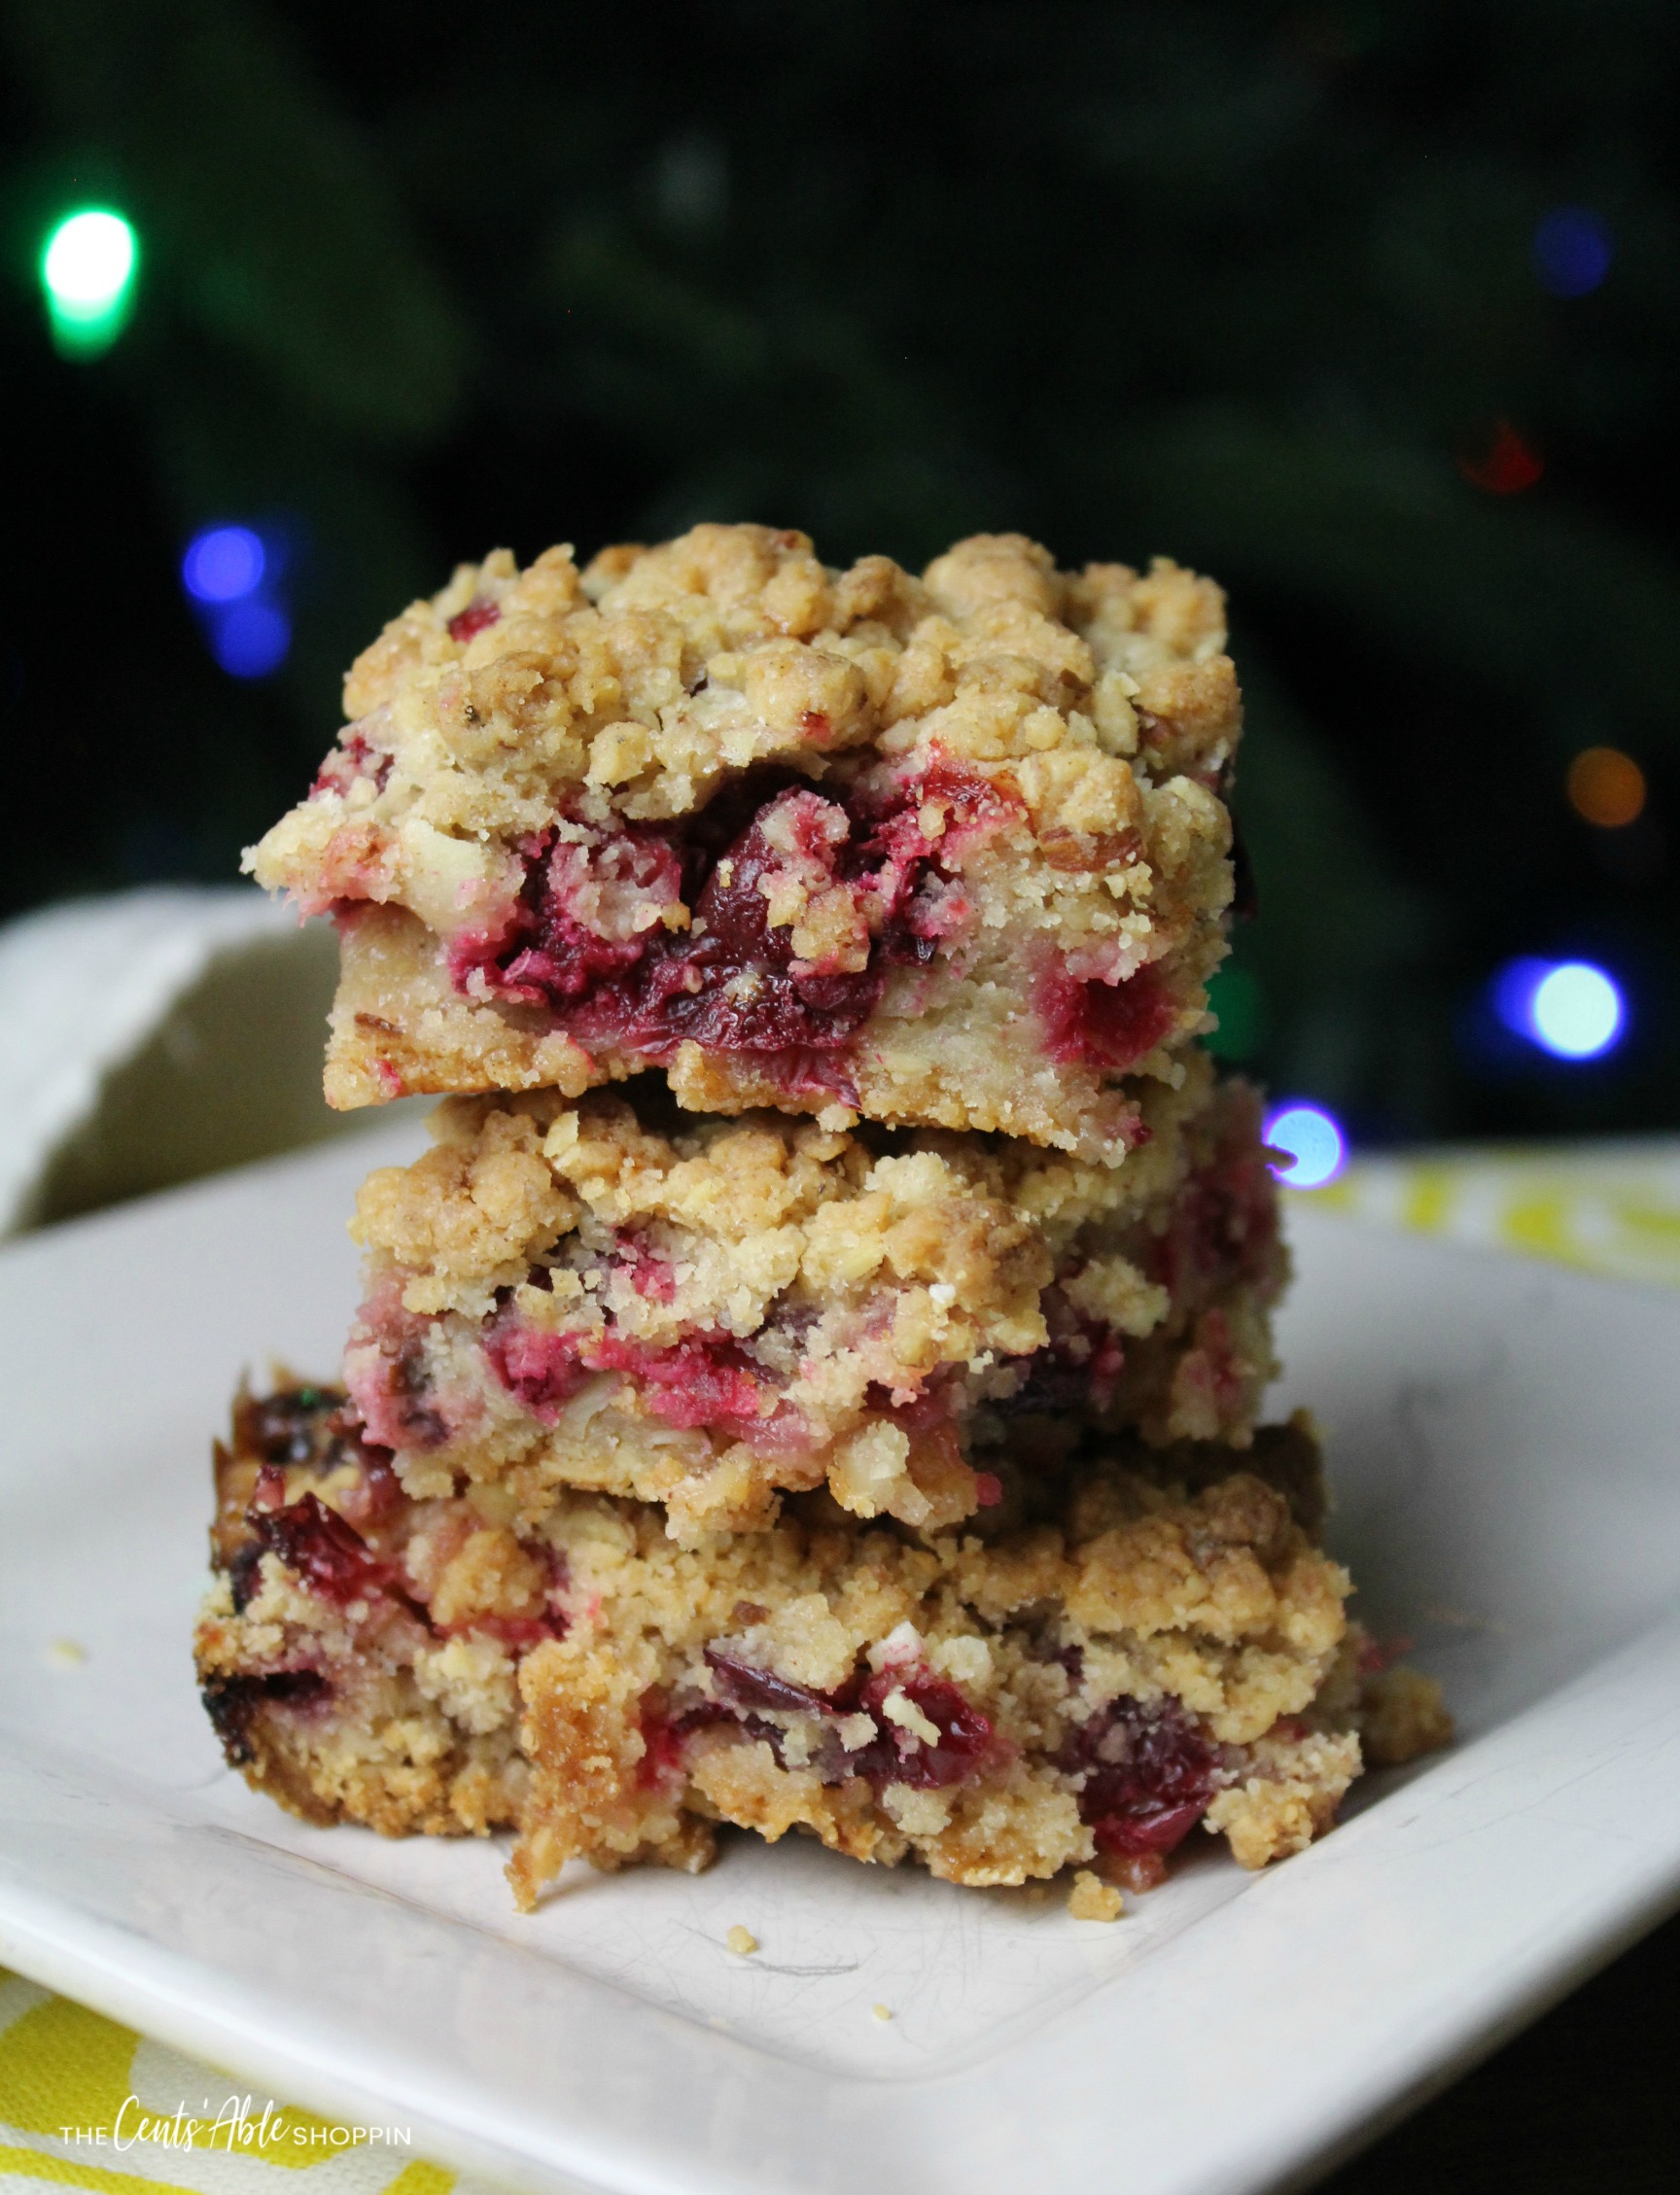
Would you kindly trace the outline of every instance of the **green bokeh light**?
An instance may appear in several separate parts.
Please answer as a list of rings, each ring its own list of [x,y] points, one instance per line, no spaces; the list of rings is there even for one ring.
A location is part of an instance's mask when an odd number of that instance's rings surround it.
[[[1267,1018],[1264,994],[1258,981],[1245,969],[1227,961],[1208,982],[1208,1003],[1220,1026],[1208,1040],[1208,1048],[1217,1057],[1240,1062],[1251,1059],[1261,1044]]]
[[[43,246],[39,270],[55,344],[68,355],[88,356],[104,350],[121,332],[131,311],[139,261],[139,244],[133,226],[122,215],[106,207],[82,207],[63,217],[51,230]]]

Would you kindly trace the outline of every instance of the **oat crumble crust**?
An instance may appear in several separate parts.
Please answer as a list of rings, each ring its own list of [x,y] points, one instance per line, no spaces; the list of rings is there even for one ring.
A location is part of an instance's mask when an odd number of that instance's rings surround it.
[[[372,1438],[394,1448],[403,1487],[417,1497],[451,1494],[464,1477],[501,1481],[529,1516],[562,1483],[663,1503],[674,1538],[770,1525],[783,1492],[825,1485],[852,1516],[945,1530],[992,1499],[997,1456],[1063,1453],[1089,1426],[1138,1428],[1156,1444],[1190,1437],[1245,1445],[1274,1364],[1269,1312],[1287,1273],[1252,1089],[1213,1078],[1198,1056],[1179,1089],[1157,1085],[1144,1100],[1150,1137],[1112,1168],[1011,1140],[932,1131],[844,1132],[774,1113],[721,1121],[683,1116],[646,1079],[640,1110],[616,1094],[452,1098],[434,1115],[435,1147],[407,1167],[379,1169],[362,1187],[352,1231],[368,1251],[366,1297],[345,1359],[345,1379]]]
[[[1095,1864],[1111,1879],[1145,1888],[1199,1821],[1252,1868],[1300,1848],[1326,1828],[1360,1764],[1363,1637],[1344,1615],[1349,1580],[1313,1540],[1322,1504],[1316,1448],[1307,1420],[1264,1430],[1239,1469],[1217,1448],[1115,1449],[1054,1480],[1016,1473],[996,1518],[923,1541],[888,1524],[859,1528],[822,1494],[799,1498],[772,1530],[676,1547],[646,1504],[559,1490],[540,1522],[515,1525],[501,1488],[410,1502],[333,1390],[295,1389],[236,1405],[232,1445],[217,1450],[216,1583],[196,1632],[199,1678],[228,1759],[257,1787],[312,1821],[360,1820],[388,1834],[519,1831],[509,1877],[527,1906],[569,1860],[704,1867],[725,1822],[774,1839],[797,1828],[850,1857],[892,1864],[910,1857],[962,1885],[1011,1884]],[[1415,1678],[1406,1718],[1376,1708],[1386,1745],[1441,1743],[1439,1697]]]
[[[1207,1026],[1205,981],[1221,958],[1232,886],[1226,790],[1242,719],[1218,586],[1167,561],[1060,573],[1046,550],[1018,535],[973,537],[935,560],[919,580],[880,555],[829,571],[800,532],[704,524],[671,543],[607,549],[580,573],[565,546],[521,571],[500,550],[397,618],[353,667],[344,688],[348,724],[309,796],[246,855],[260,883],[340,919],[344,961],[326,1075],[331,1102],[353,1107],[406,1093],[556,1088],[572,1095],[656,1063],[688,1108],[717,1113],[771,1104],[848,1126],[854,1117],[1007,1132],[1100,1160],[1124,1155],[1138,1077],[1177,1078],[1182,1045]],[[750,785],[762,835],[750,839],[757,941],[692,1028],[676,1008],[624,1029],[602,1007],[645,951],[695,944],[710,908],[714,942],[746,918],[714,894],[728,858],[696,902],[670,849]],[[792,1016],[785,1046],[763,1018],[768,980]],[[594,1000],[578,996],[579,944],[606,971]],[[531,952],[535,924],[561,943]]]

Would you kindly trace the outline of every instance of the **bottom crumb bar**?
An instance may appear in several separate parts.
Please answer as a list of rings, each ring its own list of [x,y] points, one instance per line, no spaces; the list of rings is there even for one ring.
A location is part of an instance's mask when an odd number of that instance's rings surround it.
[[[1367,1755],[1391,1761],[1447,1741],[1452,1729],[1432,1683],[1381,1661],[1345,1610],[1350,1581],[1315,1542],[1323,1505],[1317,1451],[1307,1421],[1262,1429],[1240,1462],[1214,1445],[1112,1447],[1055,1476],[1014,1475],[982,1525],[924,1540],[896,1525],[858,1525],[821,1492],[794,1498],[772,1530],[675,1546],[655,1507],[562,1490],[540,1524],[512,1522],[493,1486],[430,1501],[409,1499],[336,1390],[299,1386],[236,1404],[231,1445],[217,1446],[216,1581],[195,1637],[204,1700],[229,1761],[284,1806],[315,1822],[359,1821],[389,1834],[518,1831],[508,1876],[524,1906],[573,1859],[704,1867],[725,1822],[775,1839],[797,1828],[847,1856],[890,1864],[910,1857],[962,1885],[1017,1884],[1093,1863],[1113,1882],[1148,1888],[1199,1824],[1251,1868],[1300,1849],[1326,1828]]]

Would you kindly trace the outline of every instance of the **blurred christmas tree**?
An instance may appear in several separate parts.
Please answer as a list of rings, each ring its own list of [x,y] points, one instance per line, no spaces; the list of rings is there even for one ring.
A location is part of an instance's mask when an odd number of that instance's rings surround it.
[[[1239,801],[1265,909],[1223,984],[1226,1051],[1341,1109],[1365,1135],[1674,1124],[1680,1113],[1674,872],[1663,842],[1680,688],[1680,570],[1668,542],[1680,201],[1669,136],[1680,17],[1655,0],[1469,0],[1405,7],[1202,5],[718,0],[704,10],[563,10],[512,1],[467,23],[390,4],[271,11],[243,0],[6,0],[4,373],[15,477],[1,675],[10,737],[3,905],[149,874],[228,875],[237,846],[297,791],[334,727],[336,674],[384,616],[468,553],[653,534],[708,514],[803,525],[832,561],[879,547],[916,564],[964,530],[1025,528],[1070,560],[1171,550],[1227,582],[1251,715]],[[1626,982],[1633,1035],[1590,1069],[1505,1058],[1478,1033],[1477,1003],[1495,965],[1519,954],[1592,954]],[[132,324],[97,360],[54,351],[34,282],[39,241],[65,207],[120,206],[144,253]],[[246,660],[177,577],[191,537],[233,520],[264,544],[272,647]],[[1591,747],[1632,755],[1649,790],[1641,814],[1592,823],[1564,797],[1570,759]]]

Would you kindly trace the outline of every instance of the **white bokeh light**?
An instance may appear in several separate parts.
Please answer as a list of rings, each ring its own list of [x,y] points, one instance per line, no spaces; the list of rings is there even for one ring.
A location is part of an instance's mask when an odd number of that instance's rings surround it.
[[[55,309],[68,317],[88,319],[103,316],[119,303],[133,274],[138,254],[133,226],[119,214],[99,209],[87,209],[64,220],[52,235],[42,261],[42,278]]]
[[[1335,1179],[1346,1164],[1346,1140],[1334,1117],[1320,1105],[1298,1101],[1284,1104],[1267,1117],[1263,1130],[1264,1140],[1270,1147],[1287,1154],[1293,1164],[1278,1169],[1279,1180],[1296,1189],[1317,1189]]]
[[[1565,962],[1551,969],[1533,990],[1530,1012],[1535,1040],[1556,1056],[1570,1059],[1587,1059],[1600,1056],[1614,1044],[1622,1031],[1626,1010],[1619,988],[1604,971],[1585,961]]]

